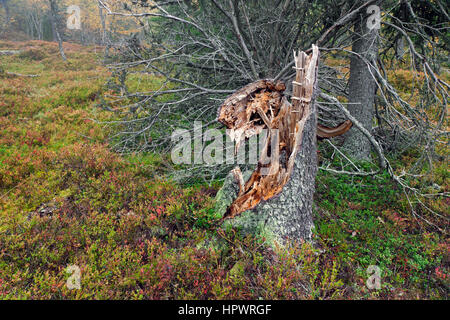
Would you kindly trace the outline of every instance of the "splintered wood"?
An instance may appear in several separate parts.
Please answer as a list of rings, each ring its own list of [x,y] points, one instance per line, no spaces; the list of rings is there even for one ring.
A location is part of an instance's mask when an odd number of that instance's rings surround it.
[[[281,193],[284,186],[288,181],[293,169],[295,159],[301,145],[302,137],[305,124],[311,115],[310,106],[313,96],[316,81],[319,52],[317,47],[313,46],[312,54],[308,55],[303,52],[299,52],[295,59],[296,76],[293,85],[292,103],[289,103],[283,93],[286,88],[283,82],[274,82],[270,80],[259,80],[244,87],[227,98],[219,109],[218,120],[229,129],[228,133],[236,146],[235,152],[242,141],[267,129],[268,134],[261,152],[257,167],[245,184],[240,168],[236,167],[232,172],[239,185],[238,196],[229,207],[224,218],[232,218],[245,211],[256,207],[261,201],[269,199]],[[347,121],[335,128],[318,127],[318,138],[327,138],[344,133],[351,127],[351,122]]]

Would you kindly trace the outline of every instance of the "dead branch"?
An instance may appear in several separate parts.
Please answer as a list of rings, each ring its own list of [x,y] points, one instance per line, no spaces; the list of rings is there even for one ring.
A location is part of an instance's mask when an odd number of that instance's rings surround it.
[[[4,73],[11,76],[20,77],[31,77],[31,78],[35,77],[39,77],[41,75],[35,74],[28,74],[30,75],[17,73],[10,72],[6,72]]]

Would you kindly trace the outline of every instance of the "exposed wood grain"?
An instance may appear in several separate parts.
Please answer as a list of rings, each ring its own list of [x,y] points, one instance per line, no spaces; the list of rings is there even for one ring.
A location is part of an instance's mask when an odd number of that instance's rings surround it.
[[[314,46],[310,55],[300,51],[295,57],[296,78],[293,82],[293,90],[292,103],[289,103],[283,93],[286,88],[284,83],[265,79],[254,82],[237,91],[227,98],[219,109],[217,119],[229,129],[228,133],[233,141],[235,141],[237,150],[242,141],[254,135],[261,133],[263,129],[268,129],[268,134],[261,152],[257,167],[245,184],[240,168],[236,167],[232,172],[239,186],[239,192],[237,197],[229,207],[224,218],[232,218],[241,213],[253,208],[262,201],[266,201],[279,194],[288,181],[293,169],[296,156],[301,147],[302,136],[306,122],[311,114],[310,104],[313,99],[314,89],[316,80],[319,52],[318,47]],[[351,126],[351,121],[346,121],[334,129],[323,126],[318,127],[318,138],[328,138],[345,133]]]

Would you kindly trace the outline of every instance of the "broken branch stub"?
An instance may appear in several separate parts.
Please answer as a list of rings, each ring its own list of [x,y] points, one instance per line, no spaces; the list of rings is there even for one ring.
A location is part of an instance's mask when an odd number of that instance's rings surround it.
[[[236,167],[232,172],[239,186],[238,196],[227,209],[224,218],[232,218],[243,212],[255,208],[262,200],[266,201],[279,194],[288,181],[293,169],[296,156],[301,146],[302,137],[305,124],[311,113],[310,105],[313,101],[313,97],[318,68],[319,51],[317,46],[313,46],[312,54],[308,55],[300,50],[295,58],[296,77],[293,86],[292,104],[287,99],[283,93],[286,88],[285,84],[280,81],[276,82],[266,79],[254,82],[240,89],[227,98],[218,110],[218,120],[229,129],[227,133],[235,143],[237,151],[242,141],[260,133],[265,129],[269,131],[262,149],[257,167],[246,183],[244,180],[240,168]],[[318,138],[330,138],[344,133],[350,129],[351,121],[347,121],[335,128],[330,128],[318,126]]]

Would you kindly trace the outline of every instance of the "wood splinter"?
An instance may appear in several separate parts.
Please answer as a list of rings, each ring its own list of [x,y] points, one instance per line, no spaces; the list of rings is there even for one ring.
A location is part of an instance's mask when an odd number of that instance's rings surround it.
[[[265,129],[269,131],[261,152],[257,167],[245,184],[240,168],[236,167],[232,172],[239,186],[238,196],[228,208],[224,218],[232,218],[245,211],[255,208],[261,201],[265,201],[279,194],[289,179],[292,172],[296,156],[300,148],[305,124],[310,115],[310,104],[313,99],[314,90],[316,81],[319,51],[317,46],[313,46],[312,54],[308,55],[302,51],[295,55],[296,76],[293,82],[293,93],[290,104],[283,93],[286,88],[285,84],[280,81],[276,82],[266,79],[256,81],[240,89],[227,98],[220,107],[218,113],[218,120],[229,129],[228,134],[236,144],[236,151],[242,141],[260,133]],[[321,139],[335,137],[348,131],[353,124],[348,120],[333,129],[321,125],[317,126],[317,136]],[[278,148],[271,150],[272,143],[278,144]]]

